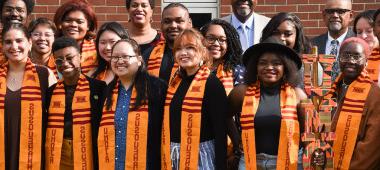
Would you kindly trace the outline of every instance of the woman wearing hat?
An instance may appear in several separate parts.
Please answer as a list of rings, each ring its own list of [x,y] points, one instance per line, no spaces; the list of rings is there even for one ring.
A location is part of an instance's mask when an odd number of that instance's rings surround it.
[[[244,151],[244,155],[239,166],[240,169],[275,169],[297,169],[297,164],[299,137],[300,131],[299,118],[297,113],[299,101],[306,98],[306,94],[300,89],[296,87],[298,78],[297,74],[302,64],[300,59],[296,52],[282,44],[277,38],[271,37],[266,40],[247,49],[243,56],[243,63],[246,68],[245,80],[245,84],[237,86],[232,90],[229,96],[230,108],[230,113],[241,113],[240,119],[242,130],[242,143]]]

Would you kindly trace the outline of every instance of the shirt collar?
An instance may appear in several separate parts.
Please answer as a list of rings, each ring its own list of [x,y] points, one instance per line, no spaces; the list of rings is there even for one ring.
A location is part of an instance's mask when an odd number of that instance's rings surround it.
[[[339,45],[341,45],[344,40],[344,39],[346,36],[348,32],[348,29],[346,32],[336,39],[337,41],[338,39]],[[329,32],[328,33],[328,41],[327,41],[330,45],[331,43],[331,41],[335,39],[332,37],[331,36]]]
[[[241,23],[237,18],[234,13],[233,15],[232,13],[231,23],[235,29],[236,29],[243,24],[247,26],[250,29],[252,29],[254,21],[254,13],[252,13],[252,15],[247,19],[245,23]]]

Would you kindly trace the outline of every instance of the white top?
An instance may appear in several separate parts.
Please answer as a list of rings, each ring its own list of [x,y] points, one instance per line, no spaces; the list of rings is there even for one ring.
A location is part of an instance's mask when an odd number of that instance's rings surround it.
[[[331,37],[329,31],[328,34],[328,38],[326,43],[325,54],[330,54],[331,50],[332,50],[331,43],[332,40],[335,40],[335,39]],[[339,54],[340,47],[346,36],[348,32],[348,28],[347,31],[339,37],[336,40],[338,40],[339,43],[337,49],[337,54]]]

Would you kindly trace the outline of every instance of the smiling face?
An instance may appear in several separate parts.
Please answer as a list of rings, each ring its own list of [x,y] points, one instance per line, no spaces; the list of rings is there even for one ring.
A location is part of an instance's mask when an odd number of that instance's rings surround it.
[[[61,27],[63,35],[70,37],[78,41],[79,41],[83,40],[86,35],[88,30],[89,30],[88,23],[88,21],[84,13],[80,11],[71,11],[65,16],[63,22],[61,23]]]
[[[165,38],[168,42],[169,44],[173,44],[174,41],[176,37],[186,29],[188,29],[192,27],[192,23],[188,13],[186,10],[181,7],[174,7],[167,9],[163,12],[162,16],[161,25],[161,29],[163,33]]]
[[[75,76],[79,74],[80,70],[80,55],[78,50],[74,47],[67,47],[58,50],[54,52],[54,56],[56,61],[57,69],[62,75],[64,79],[70,79]]]
[[[296,28],[294,24],[290,21],[286,20],[279,25],[277,29],[273,34],[274,36],[280,40],[288,47],[292,49],[294,49],[295,44],[296,40]]]
[[[135,24],[144,25],[149,24],[152,18],[153,10],[151,6],[150,5],[149,0],[132,0],[130,4],[130,6],[128,10],[127,8],[130,18],[131,22]]]
[[[267,87],[270,87],[274,85],[279,84],[284,75],[284,65],[282,61],[278,55],[273,53],[265,53],[260,56],[260,57],[257,63],[257,68],[258,78],[263,85]]]
[[[27,59],[29,50],[31,49],[31,43],[28,39],[23,31],[16,29],[11,29],[4,35],[3,40],[3,45],[2,49],[5,56],[10,62],[25,62]]]
[[[222,59],[226,53],[228,47],[227,46],[227,40],[226,35],[222,26],[218,25],[210,25],[207,32],[205,36],[206,42],[206,47],[208,50],[210,58],[211,57],[215,60]]]
[[[326,4],[325,10],[322,12],[323,16],[323,19],[330,33],[335,34],[343,33],[347,30],[350,23],[352,21],[353,13],[351,10],[352,6],[350,0],[328,0]]]
[[[112,50],[112,46],[119,40],[121,39],[115,32],[111,31],[105,31],[100,35],[99,39],[99,43],[98,46],[99,54],[102,58],[108,62],[110,62]]]
[[[1,22],[5,25],[13,23],[20,23],[24,25],[26,24],[27,20],[27,10],[26,5],[23,0],[4,0],[6,1],[4,4],[1,15]]]
[[[54,41],[54,31],[47,25],[42,24],[37,26],[36,27],[31,34],[32,46],[32,51],[33,51],[40,55],[47,54],[51,53],[52,45]]]
[[[356,27],[357,37],[361,38],[367,42],[371,49],[375,48],[379,46],[379,41],[376,36],[375,37],[374,31],[372,27],[369,23],[367,19],[363,18],[360,18],[357,22]]]
[[[344,48],[340,50],[339,59],[339,64],[342,74],[343,78],[346,80],[355,80],[360,74],[365,67],[367,62],[367,58],[365,56],[364,48],[358,43],[350,43]]]
[[[118,42],[114,47],[112,52],[111,63],[111,68],[114,73],[119,77],[121,78],[130,77],[134,77],[136,74],[138,70],[142,65],[142,57],[137,55],[130,43],[126,42]]]

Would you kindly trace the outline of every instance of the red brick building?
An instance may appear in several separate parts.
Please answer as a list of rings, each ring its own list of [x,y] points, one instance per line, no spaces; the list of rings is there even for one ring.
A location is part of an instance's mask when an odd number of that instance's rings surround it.
[[[326,31],[322,18],[321,12],[324,8],[324,4],[325,0],[258,0],[258,4],[254,11],[268,16],[272,16],[278,12],[292,12],[299,16],[302,21],[305,28],[305,31],[308,36],[315,36]],[[224,16],[231,12],[230,0],[156,0],[156,6],[154,10],[153,21],[153,25],[155,28],[159,28],[161,11],[165,5],[171,2],[180,2],[185,4],[189,9],[193,17],[198,19],[192,19],[196,22],[205,21],[210,18],[216,18]],[[125,0],[88,0],[93,6],[98,17],[99,25],[106,21],[117,21],[126,24],[128,20],[128,16],[125,7]],[[32,17],[44,17],[53,18],[56,10],[59,6],[69,0],[35,0],[36,4],[34,12]],[[376,9],[380,8],[380,0],[353,0],[353,10],[357,13],[369,9]]]

